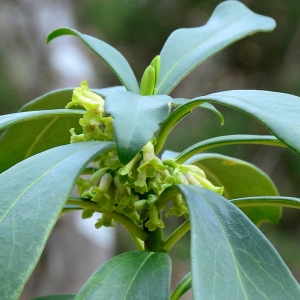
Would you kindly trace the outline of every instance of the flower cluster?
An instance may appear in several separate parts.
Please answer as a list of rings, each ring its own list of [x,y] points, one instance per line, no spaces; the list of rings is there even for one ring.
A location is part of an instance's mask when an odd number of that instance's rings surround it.
[[[90,90],[86,81],[81,83],[81,87],[75,88],[72,98],[71,102],[67,104],[66,108],[69,108],[73,106],[80,106],[86,109],[87,111],[84,115],[79,121],[79,124],[82,126],[83,132],[82,134],[76,135],[74,128],[70,129],[71,135],[71,143],[95,140],[100,140],[105,141],[112,140],[113,136],[112,117],[106,115],[104,108],[104,99]]]
[[[154,151],[155,139],[153,137],[127,165],[121,166],[115,150],[108,151],[99,156],[94,162],[95,166],[91,177],[87,179],[80,177],[77,181],[78,190],[81,197],[97,204],[97,211],[102,212],[102,216],[95,225],[98,229],[102,226],[114,226],[114,221],[109,213],[114,211],[123,215],[129,218],[138,225],[144,224],[151,232],[158,227],[163,229],[164,225],[159,215],[155,203],[161,193],[168,187],[174,184],[191,184],[207,188],[216,192],[222,194],[223,188],[214,186],[211,182],[206,179],[204,171],[194,165],[183,165],[179,164],[173,159],[169,159],[162,161],[157,157]],[[111,141],[114,137],[112,123],[112,118],[105,113],[104,106],[104,100],[98,95],[89,90],[87,83],[83,82],[80,88],[75,88],[72,100],[67,106],[68,108],[74,105],[83,107],[87,110],[79,122],[84,132],[78,135],[71,128],[71,143],[94,140],[105,141]],[[172,199],[173,207],[169,208],[167,216],[174,215],[179,216],[187,212],[187,208],[181,195],[179,194]],[[90,218],[96,210],[88,208],[83,211],[82,218]]]

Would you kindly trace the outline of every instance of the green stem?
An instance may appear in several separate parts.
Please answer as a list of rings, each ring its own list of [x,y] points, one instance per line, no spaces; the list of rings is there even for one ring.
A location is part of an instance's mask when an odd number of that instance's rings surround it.
[[[81,198],[77,197],[69,197],[66,204],[69,205],[76,205],[81,207],[82,208],[90,208],[96,211],[99,211],[100,213],[100,206],[97,204],[93,202],[89,201],[82,200]]]
[[[165,252],[168,252],[178,241],[181,238],[190,230],[190,220],[186,220],[183,224],[176,229],[165,241],[163,245],[163,248]]]
[[[256,135],[229,135],[227,136],[222,136],[209,139],[196,144],[190,147],[185,150],[176,158],[176,162],[181,164],[194,155],[207,150],[211,148],[223,146],[227,145],[240,144],[257,144],[275,146],[285,146],[284,144],[273,136],[261,135],[262,136]]]
[[[170,300],[176,300],[180,299],[180,297],[188,291],[192,286],[192,278],[191,273],[188,273],[180,282],[175,289],[172,294],[170,298]]]
[[[75,205],[68,205],[64,207],[61,212],[60,217],[61,217],[65,214],[69,212],[80,210],[81,210],[83,209],[79,206]]]
[[[293,208],[300,209],[300,199],[298,198],[291,197],[271,196],[257,196],[259,197],[254,197],[240,198],[232,199],[229,201],[239,207],[260,206],[273,206],[288,207]]]
[[[111,212],[105,211],[105,213],[119,223],[131,233],[140,239],[144,241],[148,239],[148,234],[143,230],[135,224],[127,217],[114,211]],[[88,201],[84,201],[72,198],[67,201],[67,204],[73,204],[81,206],[83,208],[90,208],[96,211],[101,212],[102,212],[101,209],[98,204]]]
[[[148,237],[146,241],[145,239],[145,250],[149,251],[158,252],[162,252],[164,251],[162,245],[163,247],[163,232],[162,228],[157,227],[154,231],[149,231],[146,226],[144,230],[148,233]],[[162,217],[162,213],[160,211],[159,215],[159,219],[163,218]],[[147,219],[146,221],[143,223],[146,223]]]

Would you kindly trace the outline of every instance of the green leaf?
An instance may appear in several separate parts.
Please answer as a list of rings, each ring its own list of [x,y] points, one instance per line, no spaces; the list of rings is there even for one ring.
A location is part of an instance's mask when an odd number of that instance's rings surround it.
[[[113,47],[106,43],[98,39],[88,35],[79,32],[73,29],[69,28],[59,28],[50,33],[47,38],[47,43],[56,38],[62,36],[67,35],[71,35],[75,36],[79,38],[94,52],[107,64],[116,75],[125,87],[130,91],[137,93],[139,93],[139,86],[135,76],[130,66],[127,61],[121,53]]]
[[[199,106],[201,108],[202,108],[206,109],[212,112],[218,116],[216,117],[218,117],[221,124],[222,125],[224,125],[224,118],[220,111],[213,106],[212,104],[208,103],[204,103]]]
[[[202,101],[208,101],[228,106],[241,111],[255,118],[264,125],[280,140],[289,147],[299,154],[300,154],[300,120],[299,116],[300,110],[300,97],[288,94],[274,92],[250,90],[234,90],[211,94],[206,96],[196,98],[191,101],[191,106],[202,103]]]
[[[280,300],[285,299],[300,299],[300,290],[297,282],[274,248],[254,224],[235,206],[221,196],[206,189],[194,186],[178,185],[184,197],[189,209],[191,222],[191,250],[192,272],[192,283],[193,295],[195,299],[220,299],[224,300],[241,299],[253,300],[262,299]]]
[[[75,300],[86,299],[93,300],[122,299],[126,300],[147,299],[154,299],[165,300],[169,299],[169,294],[171,274],[171,258],[166,254],[161,252],[133,251],[122,254],[111,259],[102,265],[90,278],[86,283],[77,296]]]
[[[0,173],[17,163],[33,155],[54,147],[64,144],[68,144],[70,141],[70,135],[69,130],[74,127],[77,131],[81,129],[78,115],[63,116],[57,116],[49,118],[31,120],[16,124],[7,129],[0,138]],[[73,88],[68,88],[54,91],[46,94],[30,102],[20,110],[24,112],[31,111],[58,109],[63,109],[72,98]]]
[[[108,142],[86,142],[66,145],[51,149],[31,157],[0,174],[0,253],[0,298],[5,300],[12,299],[17,299],[21,292],[23,287],[34,268],[41,254],[49,235],[59,216],[79,174],[92,159],[100,153],[114,147],[114,143]]]
[[[239,207],[258,206],[260,205],[288,207],[293,208],[300,209],[300,198],[281,196],[255,196],[257,197],[252,197],[236,198],[229,201]]]
[[[207,150],[216,147],[228,145],[241,144],[256,144],[274,146],[284,146],[284,144],[273,136],[265,135],[256,135],[239,134],[235,135],[231,135],[223,136],[216,137],[202,141],[193,145],[182,152],[177,156],[176,161],[179,163],[183,163],[189,158],[196,154]]]
[[[98,89],[92,89],[93,92],[99,95],[105,99],[109,94],[110,93],[116,91],[126,91],[125,87],[123,86],[112,86],[114,87],[110,87]]]
[[[218,109],[215,108],[212,104],[208,103],[203,103],[198,106],[200,108],[204,108],[216,114],[222,126],[224,123],[224,118],[223,116]],[[176,98],[172,100],[172,105],[177,106],[179,106],[186,103],[190,101],[189,99],[183,98]],[[181,120],[182,116],[177,113],[181,110],[180,109],[179,107],[176,111],[176,114],[173,115],[172,113],[169,117],[170,118],[175,118],[177,119],[176,123],[179,121],[179,115]],[[183,115],[187,114],[187,112],[186,110],[185,112],[180,114]],[[191,112],[191,110],[189,110],[188,112]]]
[[[76,296],[75,294],[61,294],[59,295],[52,295],[42,296],[37,298],[31,299],[34,300],[74,300]]]
[[[198,65],[205,60],[234,42],[247,36],[259,31],[270,31],[274,29],[276,24],[274,20],[268,17],[262,16],[254,13],[241,3],[237,1],[225,1],[218,5],[206,25],[196,28],[192,28],[178,29],[172,33],[166,42],[160,54],[161,60],[161,66],[156,89],[156,94],[167,94],[188,74]]]
[[[165,95],[149,96],[144,96],[125,91],[116,91],[108,95],[105,101],[105,108],[106,112],[112,115],[113,119],[114,132],[116,141],[116,145],[119,159],[122,164],[127,164],[141,149],[154,135],[155,132],[159,130],[159,125],[166,119],[170,111],[170,103],[172,99],[171,97]]]
[[[0,116],[0,130],[17,123],[34,119],[47,118],[52,117],[63,116],[74,115],[78,115],[82,116],[85,112],[84,110],[70,109],[57,109],[53,110],[48,110],[36,111],[22,112],[4,115]]]
[[[30,111],[37,110],[54,109],[65,108],[68,102],[72,101],[71,100],[74,88],[70,88],[60,89],[52,91],[41,96],[31,101],[22,107],[20,111]]]
[[[184,295],[192,286],[192,277],[190,271],[180,282],[176,287],[172,294],[170,298],[170,300],[180,299],[180,297]]]
[[[277,196],[278,192],[273,182],[268,175],[254,165],[244,161],[231,157],[218,154],[199,154],[186,161],[186,164],[193,164],[203,169],[209,180],[217,186],[224,186],[224,192],[223,196],[229,199],[253,196]],[[263,222],[269,222],[275,224],[280,220],[282,210],[280,207],[262,206],[253,206],[241,208],[244,213],[257,225],[259,225]]]
[[[177,98],[172,100],[172,105],[180,105],[179,107],[174,110],[163,123],[157,137],[157,143],[155,147],[155,152],[158,153],[160,152],[170,132],[177,123],[190,113],[191,113],[194,108],[203,108],[208,110],[216,114],[220,121],[221,125],[225,124],[224,123],[224,119],[223,116],[214,106],[209,103],[202,103],[199,105],[189,105],[190,100],[182,98]],[[181,105],[179,104],[187,104],[185,105]]]

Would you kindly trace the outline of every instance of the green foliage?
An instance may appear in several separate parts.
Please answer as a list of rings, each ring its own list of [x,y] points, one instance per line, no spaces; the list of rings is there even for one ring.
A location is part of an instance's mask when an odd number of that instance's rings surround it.
[[[169,299],[169,293],[171,274],[171,259],[167,254],[159,252],[137,251],[133,251],[122,254],[111,259],[101,266],[89,279],[78,294],[76,299],[92,299],[90,300],[111,299]]]
[[[244,161],[235,158],[217,154],[198,154],[187,161],[187,162],[198,166],[205,171],[209,180],[215,184],[224,187],[224,191],[223,196],[230,200],[238,197],[243,197],[267,195],[278,196],[278,192],[272,180],[262,171],[253,165]],[[249,219],[253,221],[256,225],[260,225],[263,222],[270,222],[275,224],[280,220],[281,214],[281,207],[265,207],[261,206],[257,207],[253,207],[246,207],[242,209]],[[236,182],[240,182],[237,186]]]
[[[276,26],[273,19],[253,13],[238,1],[226,1],[218,6],[207,24],[198,28],[180,29],[171,34],[159,55],[155,57],[145,71],[139,87],[130,65],[118,51],[103,41],[67,28],[57,29],[49,35],[47,41],[65,35],[73,35],[79,38],[111,68],[123,85],[99,90],[90,90],[86,82],[76,89],[59,90],[45,95],[28,104],[18,113],[0,116],[0,129],[9,127],[0,139],[0,196],[0,291],[1,299],[17,299],[40,256],[51,231],[60,215],[75,209],[82,209],[82,218],[88,218],[97,213],[102,213],[95,226],[113,226],[117,222],[125,227],[139,251],[128,252],[113,258],[97,269],[77,295],[59,295],[39,299],[177,299],[192,287],[194,299],[298,299],[300,295],[298,284],[274,248],[256,227],[263,222],[278,223],[283,206],[299,208],[300,199],[280,196],[270,177],[252,164],[231,157],[203,152],[215,147],[234,144],[254,144],[287,147],[300,154],[299,124],[300,98],[292,95],[262,91],[227,91],[189,99],[174,99],[167,95],[186,75],[202,62],[235,41],[259,31],[270,31]],[[258,120],[273,134],[268,136],[236,135],[211,138],[193,145],[181,153],[166,152],[160,160],[158,156],[171,130],[183,118],[197,108],[205,108],[215,113],[223,125],[223,115],[210,103],[215,103],[236,109]],[[171,260],[167,252],[191,229],[191,271],[170,294]],[[186,217],[186,221],[165,239],[163,214]],[[73,196],[72,189],[77,184],[79,196]]]
[[[23,161],[1,174],[0,181],[0,193],[6,196],[1,198],[0,218],[1,244],[1,256],[0,260],[1,270],[1,295],[3,299],[16,299],[21,291],[39,258],[52,229],[61,213],[68,196],[71,192],[76,179],[86,165],[101,152],[113,147],[113,143],[88,142],[62,146],[48,150]]]
[[[240,3],[231,1],[222,3],[217,7],[206,25],[198,28],[180,29],[173,32],[166,42],[160,54],[161,58],[161,71],[159,75],[156,90],[156,94],[167,94],[189,73],[199,64],[214,54],[218,52],[230,44],[250,34],[259,31],[269,31],[275,28],[275,23],[273,19],[264,17],[254,13],[249,10]]]
[[[179,186],[189,207],[191,222],[191,253],[193,281],[193,292],[195,299],[292,299],[296,299],[299,294],[299,286],[279,256],[274,248],[255,226],[233,205],[224,198],[205,189],[192,186]],[[228,282],[229,278],[231,282],[229,286]]]
[[[65,294],[61,295],[52,295],[44,296],[32,299],[35,300],[72,300],[76,298],[76,295],[74,294]]]

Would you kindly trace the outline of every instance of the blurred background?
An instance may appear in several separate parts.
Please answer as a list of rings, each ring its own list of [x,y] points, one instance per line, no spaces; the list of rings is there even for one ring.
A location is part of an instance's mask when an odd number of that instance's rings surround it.
[[[181,0],[60,0],[0,0],[0,115],[17,111],[21,106],[35,98],[54,89],[79,86],[81,81],[88,80],[90,87],[99,88],[119,84],[118,80],[105,64],[92,52],[74,37],[62,37],[46,45],[45,41],[47,34],[58,27],[70,27],[103,40],[115,47],[126,57],[139,79],[154,56],[158,55],[169,34],[177,28],[186,27],[197,27],[205,24],[215,7],[223,1]],[[240,89],[258,89],[289,93],[300,96],[300,0],[243,0],[242,2],[255,12],[272,17],[277,21],[277,28],[271,33],[259,33],[237,42],[205,62],[195,70],[172,92],[172,96],[189,98],[223,90]],[[50,238],[41,260],[26,287],[21,299],[30,299],[37,296],[53,293],[76,293],[97,267],[107,259],[132,247],[126,234],[121,228],[106,230],[94,230],[92,223],[85,220],[81,222],[79,214],[70,214],[60,219]],[[167,149],[181,151],[193,144],[207,138],[226,134],[245,133],[264,134],[268,132],[256,121],[236,111],[222,107],[218,107],[225,117],[225,125],[221,126],[215,116],[204,110],[196,110],[173,130],[166,144]],[[237,157],[255,164],[271,176],[278,188],[281,195],[300,197],[300,157],[288,149],[254,146],[232,146],[221,148],[216,148],[216,152]],[[285,208],[282,219],[277,226],[265,224],[260,228],[273,243],[298,280],[300,282],[300,211]],[[188,270],[189,249],[187,242],[172,251],[175,274],[174,282],[178,281]]]

